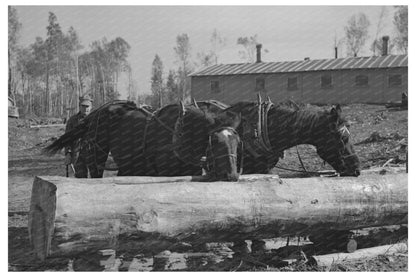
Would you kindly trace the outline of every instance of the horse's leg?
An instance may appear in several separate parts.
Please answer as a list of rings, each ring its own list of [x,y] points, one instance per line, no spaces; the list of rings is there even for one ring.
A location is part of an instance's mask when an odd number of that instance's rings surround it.
[[[88,178],[88,174],[87,159],[86,161],[87,157],[86,156],[80,153],[74,165],[75,174],[74,174],[76,178]]]
[[[259,158],[255,159],[255,173],[264,174],[269,174],[270,170],[269,166],[269,162],[267,158],[268,157],[260,156]]]
[[[258,252],[262,252],[266,251],[266,242],[263,240],[258,239],[254,239],[253,241],[252,239],[251,250],[253,253]]]
[[[89,167],[91,178],[102,178],[103,176],[105,166],[108,156],[109,151],[103,152],[105,151],[100,151],[95,154],[95,160],[94,162],[89,164]]]
[[[269,174],[274,167],[278,160],[278,157],[273,157],[272,159],[268,159],[268,158],[264,156],[256,157],[258,158],[251,156],[253,155],[244,155],[243,164],[243,174]]]
[[[108,156],[109,151],[106,147],[102,147],[94,144],[95,145],[90,145],[89,149],[88,147],[87,164],[91,179],[92,178],[102,178],[103,176],[105,164]]]

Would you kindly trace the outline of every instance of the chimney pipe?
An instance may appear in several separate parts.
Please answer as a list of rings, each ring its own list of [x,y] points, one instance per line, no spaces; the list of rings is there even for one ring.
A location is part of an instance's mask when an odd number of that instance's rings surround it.
[[[257,58],[256,62],[259,63],[263,62],[261,60],[261,52],[262,44],[258,44],[256,45],[257,51]]]
[[[335,59],[339,58],[338,57],[338,49],[339,48],[335,47]]]
[[[382,56],[387,56],[388,54],[388,44],[389,36],[383,36],[382,38],[383,42],[382,49]]]

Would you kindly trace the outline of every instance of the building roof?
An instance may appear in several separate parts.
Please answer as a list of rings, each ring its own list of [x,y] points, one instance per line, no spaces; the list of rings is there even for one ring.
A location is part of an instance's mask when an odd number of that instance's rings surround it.
[[[332,59],[308,60],[295,61],[275,62],[246,63],[234,64],[221,64],[208,67],[191,74],[190,76],[214,76],[225,75],[258,74],[276,73],[297,72],[333,70],[356,69],[392,68],[399,67],[408,67],[408,54],[405,55],[391,55],[383,56],[361,57],[355,57]]]

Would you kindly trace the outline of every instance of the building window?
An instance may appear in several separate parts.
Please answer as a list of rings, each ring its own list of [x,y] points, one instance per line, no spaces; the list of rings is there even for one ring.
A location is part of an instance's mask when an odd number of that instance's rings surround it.
[[[360,87],[364,86],[368,86],[368,76],[364,75],[359,75],[355,77],[355,85]]]
[[[298,79],[297,77],[289,77],[287,80],[287,89],[290,90],[297,90],[298,88],[298,83],[297,85]]]
[[[400,75],[390,75],[388,81],[389,87],[397,87],[402,85],[402,76]]]
[[[321,78],[321,88],[331,88],[332,86],[332,76],[330,75],[322,75]]]
[[[220,86],[219,81],[211,81],[211,93],[220,93]]]
[[[256,78],[256,83],[255,90],[258,91],[265,90],[265,79],[263,78]]]

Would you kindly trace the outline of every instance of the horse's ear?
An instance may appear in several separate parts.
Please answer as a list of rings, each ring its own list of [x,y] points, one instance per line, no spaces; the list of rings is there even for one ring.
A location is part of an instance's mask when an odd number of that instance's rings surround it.
[[[340,114],[342,110],[341,111],[341,107],[340,104],[337,104],[335,108],[339,114]]]
[[[236,114],[236,121],[235,119],[236,126],[233,127],[236,128],[240,125],[242,118],[241,112],[240,112]]]
[[[258,93],[257,98],[258,105],[261,105],[261,101],[262,101],[260,93]]]
[[[226,116],[231,119],[231,127],[236,128],[238,127],[241,122],[241,117],[242,119],[241,113],[234,112],[230,111],[226,111]]]
[[[331,115],[337,118],[339,118],[341,115],[341,107],[338,103],[335,107],[332,107],[331,112],[330,110]]]
[[[182,100],[181,100],[179,104],[179,116],[181,117],[185,115],[185,106]]]
[[[199,107],[194,97],[193,100],[193,104],[196,108],[200,108]]]

